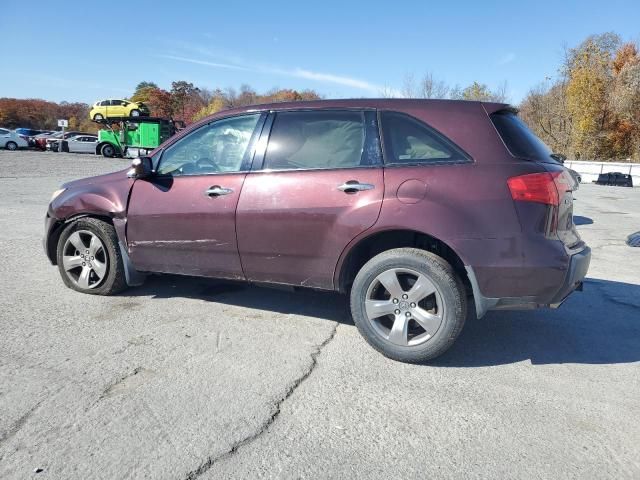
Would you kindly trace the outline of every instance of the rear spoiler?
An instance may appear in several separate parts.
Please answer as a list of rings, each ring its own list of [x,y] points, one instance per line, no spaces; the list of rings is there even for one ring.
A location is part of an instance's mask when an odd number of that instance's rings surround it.
[[[519,110],[515,107],[509,104],[499,103],[481,102],[481,104],[487,114],[490,115],[494,113],[505,112],[513,113],[514,114],[518,114]]]

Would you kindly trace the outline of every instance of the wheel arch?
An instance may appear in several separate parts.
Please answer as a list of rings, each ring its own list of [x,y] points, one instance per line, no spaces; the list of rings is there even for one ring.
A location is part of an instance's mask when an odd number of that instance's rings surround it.
[[[56,222],[49,232],[46,244],[47,246],[47,256],[53,265],[57,265],[57,248],[60,237],[66,226],[75,221],[82,218],[93,218],[101,220],[113,226],[115,230],[122,259],[125,272],[126,285],[133,286],[141,285],[144,281],[145,275],[137,270],[130,259],[126,245],[125,229],[126,227],[126,220],[107,213],[80,213]]]
[[[334,284],[337,290],[344,293],[348,291],[357,273],[365,263],[376,255],[385,251],[396,248],[412,247],[431,252],[445,259],[452,267],[463,282],[468,291],[471,291],[471,285],[463,259],[455,250],[446,243],[433,235],[415,230],[397,228],[371,232],[367,235],[355,241],[351,246],[347,247],[341,256],[334,275]]]
[[[48,233],[46,245],[47,245],[47,249],[46,253],[48,258],[53,265],[57,265],[57,247],[60,236],[67,225],[81,218],[95,218],[104,221],[114,226],[113,216],[105,213],[79,213],[71,216],[65,219],[56,220]]]

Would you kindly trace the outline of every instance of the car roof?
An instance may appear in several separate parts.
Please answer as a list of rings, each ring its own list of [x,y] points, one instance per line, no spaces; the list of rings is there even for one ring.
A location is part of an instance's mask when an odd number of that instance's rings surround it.
[[[440,109],[455,110],[464,110],[473,105],[481,104],[488,113],[512,107],[504,103],[441,99],[362,98],[363,99],[334,99],[303,101],[281,102],[251,105],[229,109],[216,113],[211,117],[245,112],[296,109],[321,109],[346,108],[398,109],[400,110],[436,107]]]

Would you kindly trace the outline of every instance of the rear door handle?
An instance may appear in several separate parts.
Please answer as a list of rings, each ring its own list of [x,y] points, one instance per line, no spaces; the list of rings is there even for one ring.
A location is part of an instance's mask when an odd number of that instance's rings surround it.
[[[337,189],[342,191],[346,193],[354,193],[359,191],[370,190],[375,188],[374,184],[362,183],[355,180],[350,180],[337,187]]]
[[[205,191],[205,195],[208,196],[217,196],[226,195],[232,193],[233,191],[232,189],[226,188],[221,187],[221,186],[216,185],[210,187]]]

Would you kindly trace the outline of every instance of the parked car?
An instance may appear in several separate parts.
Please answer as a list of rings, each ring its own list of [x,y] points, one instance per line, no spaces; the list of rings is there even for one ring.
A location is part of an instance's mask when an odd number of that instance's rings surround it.
[[[143,102],[131,102],[126,100],[116,99],[106,100],[95,102],[89,114],[91,120],[98,121],[112,117],[133,117],[149,115],[149,109]]]
[[[31,137],[30,136],[28,142],[30,147],[35,148],[41,150],[46,150],[46,139],[58,133],[54,131],[46,131]]]
[[[71,137],[79,135],[90,135],[92,134],[87,134],[83,132],[73,131],[69,131],[64,133],[59,132],[45,139],[45,150],[58,151],[58,145],[61,139],[65,140]]]
[[[582,178],[580,174],[576,171],[567,167],[566,167],[569,173],[575,182],[576,182],[575,189],[578,189],[581,182],[582,182]]]
[[[108,295],[141,283],[148,271],[290,285],[349,293],[352,318],[364,338],[384,355],[402,361],[419,362],[436,357],[448,349],[462,330],[467,314],[467,297],[471,296],[478,319],[489,310],[558,306],[583,283],[590,261],[590,250],[577,233],[572,216],[572,180],[562,165],[551,157],[551,153],[506,104],[433,100],[362,100],[302,102],[252,106],[217,113],[175,135],[148,156],[132,160],[133,169],[70,182],[54,193],[46,216],[45,251],[68,287],[84,293]]]
[[[16,128],[15,130],[17,134],[18,134],[24,137],[29,137],[37,135],[43,132],[40,130],[33,129],[29,128]]]
[[[20,148],[28,148],[28,142],[18,134],[15,131],[2,128],[0,128],[0,148],[4,148],[8,150],[16,150]]]
[[[95,154],[98,137],[95,135],[77,135],[66,139],[68,140],[63,140],[63,151],[67,151],[71,153],[88,153]]]

